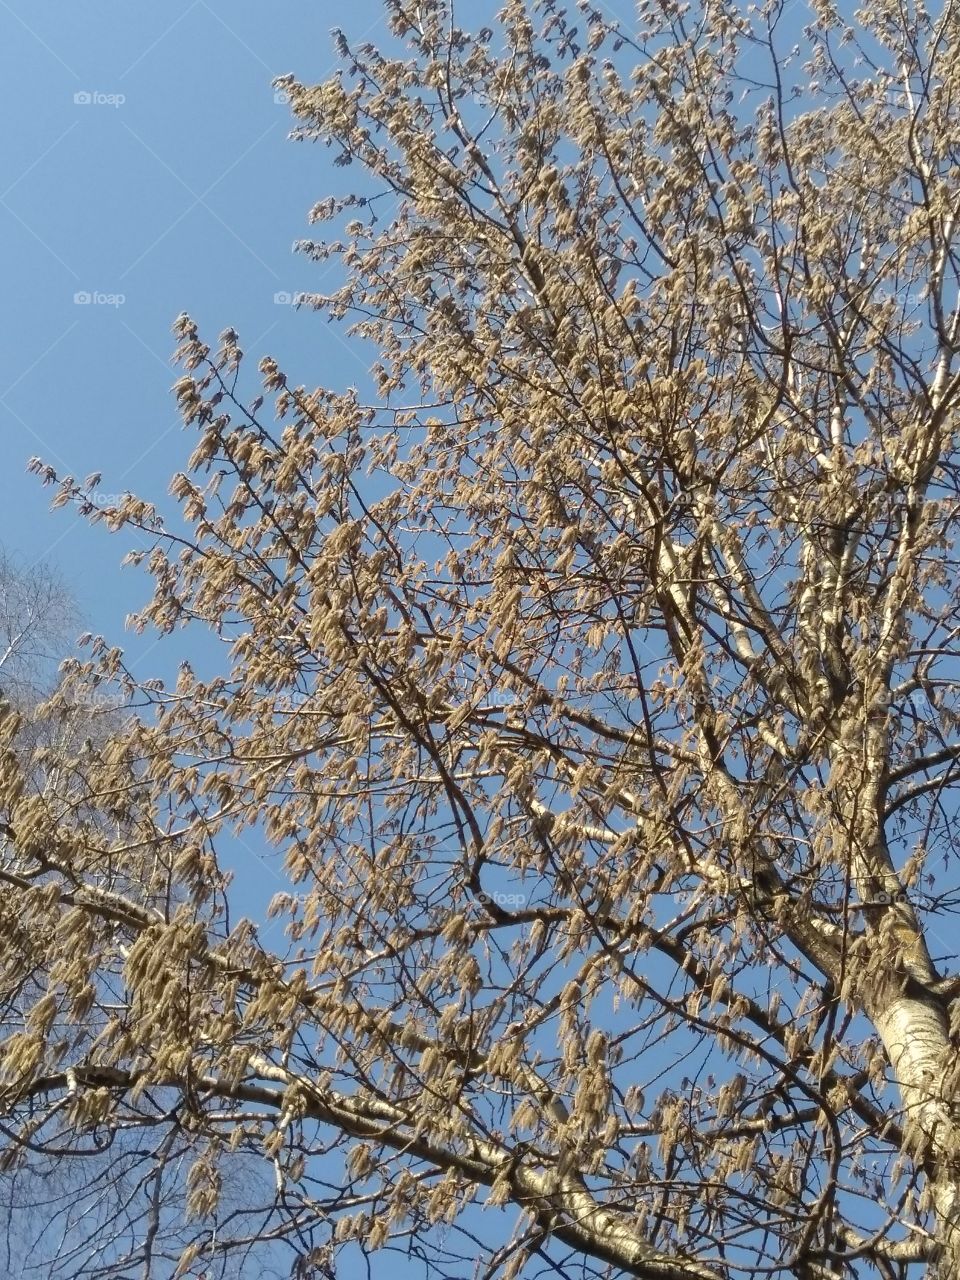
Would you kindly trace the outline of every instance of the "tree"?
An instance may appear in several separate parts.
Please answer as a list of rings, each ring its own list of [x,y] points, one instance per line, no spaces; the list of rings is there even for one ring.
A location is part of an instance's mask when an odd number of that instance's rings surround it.
[[[277,425],[248,396],[238,336],[228,329],[213,352],[188,316],[178,319],[179,406],[199,437],[187,471],[173,479],[187,531],[172,529],[142,498],[99,509],[82,483],[34,468],[92,518],[150,534],[153,593],[139,626],[211,628],[225,643],[220,673],[138,685],[103,639],[62,683],[117,680],[152,703],[85,758],[56,802],[31,793],[15,755],[5,757],[1,797],[9,838],[4,907],[18,921],[5,980],[19,1010],[0,1057],[10,1160],[54,1149],[60,1162],[126,1140],[144,1190],[84,1274],[238,1274],[258,1249],[288,1248],[298,1275],[356,1274],[360,1254],[395,1248],[431,1276],[628,1275],[648,1280],[910,1276],[960,1273],[959,1002],[947,929],[957,895],[958,498],[960,70],[957,10],[879,4],[850,20],[823,0],[793,54],[780,34],[782,6],[642,4],[629,31],[585,1],[577,13],[508,0],[492,27],[468,36],[441,0],[390,2],[391,45],[353,47],[340,35],[341,71],[319,87],[284,78],[301,140],[323,140],[367,176],[313,211],[332,231],[306,253],[344,264],[343,286],[312,301],[376,348],[376,396],[292,385],[273,359],[259,365]],[[237,919],[230,863],[236,839],[273,858],[282,885],[265,884],[255,920]],[[225,1196],[234,1158],[270,1173],[259,1200]]]
[[[26,706],[40,700],[49,688],[56,665],[65,652],[70,639],[70,629],[75,619],[75,610],[63,581],[51,567],[42,563],[26,566],[17,563],[16,558],[0,549],[0,677],[5,701]]]
[[[56,666],[68,650],[77,613],[66,586],[53,568],[43,562],[25,565],[0,548],[0,716],[6,724],[9,747],[16,757],[19,773],[30,780],[31,787],[43,795],[56,788],[60,764],[76,747],[81,735],[102,734],[103,710],[92,697],[54,717],[37,715],[37,710],[56,685]],[[5,1211],[4,1260],[8,1274],[21,1274],[29,1246],[22,1228],[30,1211],[49,1197],[50,1185],[30,1188],[32,1169],[17,1177],[5,1169],[0,1175],[0,1189]],[[13,970],[19,950],[15,915],[6,907],[0,907],[5,950],[4,977]],[[15,984],[3,983],[3,1023],[6,1028],[18,1015]],[[8,856],[0,863],[6,871],[11,864]],[[49,1168],[43,1171],[49,1179],[53,1171]],[[65,1170],[67,1178],[78,1170]]]

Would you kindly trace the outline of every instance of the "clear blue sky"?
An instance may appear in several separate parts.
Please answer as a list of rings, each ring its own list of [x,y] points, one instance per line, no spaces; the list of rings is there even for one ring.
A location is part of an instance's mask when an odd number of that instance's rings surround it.
[[[0,170],[0,219],[6,324],[0,354],[0,398],[6,461],[0,472],[0,543],[28,564],[45,558],[65,574],[88,627],[126,644],[142,676],[167,665],[166,654],[145,652],[150,641],[123,636],[123,618],[148,595],[148,578],[118,567],[131,535],[110,536],[63,510],[49,514],[50,491],[25,474],[26,459],[37,453],[62,473],[102,472],[102,493],[132,490],[170,509],[165,495],[170,476],[184,465],[193,440],[180,426],[169,391],[173,379],[171,322],[186,309],[211,344],[227,324],[238,328],[252,364],[269,352],[300,382],[363,385],[366,360],[317,315],[274,302],[274,294],[321,287],[319,269],[292,251],[293,240],[308,234],[307,211],[334,179],[328,152],[287,142],[290,112],[270,87],[274,75],[289,72],[317,81],[334,66],[330,29],[339,22],[357,39],[384,29],[382,0],[354,0],[347,9],[327,3],[179,0],[152,6],[116,1],[91,5],[15,0],[0,4],[0,23],[6,55],[0,102],[6,121]],[[100,295],[86,303],[74,301],[77,294]]]

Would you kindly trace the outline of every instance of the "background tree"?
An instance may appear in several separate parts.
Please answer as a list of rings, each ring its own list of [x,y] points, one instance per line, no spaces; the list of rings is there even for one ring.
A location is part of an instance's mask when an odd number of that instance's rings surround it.
[[[70,757],[84,736],[103,733],[103,710],[90,695],[55,717],[40,714],[40,708],[57,684],[57,667],[70,649],[78,616],[66,586],[53,568],[43,563],[27,565],[0,548],[0,715],[7,724],[9,740],[21,770],[35,790],[48,793],[55,787],[63,762]],[[49,1159],[39,1168],[0,1171],[0,1198],[4,1214],[5,1237],[2,1255],[8,1274],[22,1274],[28,1265],[32,1246],[30,1227],[39,1219],[50,1219],[41,1209],[69,1189],[75,1190],[81,1169],[57,1168]],[[15,914],[0,906],[3,932],[4,969],[12,963],[19,944]],[[4,999],[3,1026],[16,1022],[21,1010]],[[1,865],[8,870],[12,864],[8,844]],[[4,997],[15,994],[5,985]]]
[[[440,0],[387,4],[396,46],[339,46],[343,69],[319,87],[284,78],[301,138],[323,140],[367,172],[363,190],[313,210],[334,229],[306,252],[345,264],[345,283],[323,306],[376,348],[378,398],[292,386],[272,359],[260,364],[277,425],[246,399],[237,334],[228,329],[213,353],[188,317],[179,318],[179,406],[199,437],[187,471],[173,480],[189,532],[175,532],[140,498],[102,512],[69,476],[56,499],[152,535],[153,598],[138,621],[166,633],[187,623],[211,628],[225,643],[222,672],[139,687],[155,709],[127,721],[54,803],[29,791],[15,753],[5,757],[0,794],[9,833],[5,904],[17,921],[5,981],[18,1010],[0,1057],[11,1159],[56,1149],[60,1161],[136,1132],[144,1195],[95,1263],[102,1275],[237,1274],[252,1250],[283,1243],[301,1275],[355,1274],[358,1251],[405,1250],[421,1275],[623,1274],[660,1280],[956,1275],[960,1269],[957,1017],[948,928],[957,897],[957,399],[959,14],[881,3],[850,21],[819,0],[797,56],[778,47],[781,6],[642,4],[629,32],[585,2],[577,14],[509,0],[492,27],[468,36]],[[275,854],[290,884],[272,898],[269,930],[235,918],[227,862],[235,837]],[[221,1200],[233,1159],[262,1159],[272,1178],[261,1200]],[[131,680],[118,651],[99,641],[63,681]],[[183,1184],[188,1221],[162,1198]],[[178,1184],[172,1149],[194,1161]]]
[[[0,549],[0,677],[5,701],[27,707],[40,701],[55,681],[56,668],[72,640],[71,630],[76,620],[76,611],[65,586],[51,566],[42,564],[23,566],[12,556]]]

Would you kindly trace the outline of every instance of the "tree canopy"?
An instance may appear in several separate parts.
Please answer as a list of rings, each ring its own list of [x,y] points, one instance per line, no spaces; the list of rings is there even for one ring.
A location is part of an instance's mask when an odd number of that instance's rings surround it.
[[[487,29],[468,31],[444,0],[388,0],[391,36],[376,47],[337,36],[340,70],[319,86],[284,77],[298,139],[326,143],[352,172],[311,214],[325,237],[300,248],[340,272],[332,294],[307,299],[374,352],[373,391],[298,386],[268,357],[255,393],[233,329],[211,347],[188,315],[177,319],[178,402],[196,448],[172,485],[184,522],[174,527],[140,496],[100,509],[88,484],[33,468],[92,519],[149,535],[153,596],[135,622],[163,633],[202,628],[223,642],[218,671],[182,666],[175,686],[135,679],[111,642],[92,638],[40,715],[56,716],[78,687],[119,687],[138,705],[105,740],[68,750],[55,787],[40,787],[12,748],[0,768],[4,1031],[0,1067],[6,1163],[99,1161],[123,1170],[115,1202],[99,1190],[93,1229],[66,1231],[49,1275],[235,1276],[282,1256],[298,1276],[357,1275],[362,1256],[397,1250],[424,1277],[633,1276],[645,1280],[955,1276],[960,1273],[959,990],[955,956],[960,591],[956,549],[960,316],[960,14],[882,0],[854,17],[814,0],[807,29],[788,28],[784,4],[642,2],[628,25],[596,6],[508,0]],[[231,852],[241,841],[270,861],[251,918],[238,918]]]

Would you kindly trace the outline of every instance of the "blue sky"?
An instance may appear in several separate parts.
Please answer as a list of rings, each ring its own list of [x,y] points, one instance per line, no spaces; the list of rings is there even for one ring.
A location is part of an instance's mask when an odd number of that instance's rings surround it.
[[[335,181],[329,154],[321,147],[298,147],[286,140],[291,116],[270,85],[274,75],[289,72],[318,81],[334,66],[330,29],[340,21],[356,39],[384,31],[381,0],[354,0],[347,12],[330,4],[172,1],[158,7],[105,2],[87,6],[17,0],[0,4],[7,68],[0,90],[4,118],[18,123],[5,132],[0,179],[0,236],[7,321],[0,357],[0,399],[7,462],[0,472],[0,543],[27,565],[44,558],[63,572],[89,628],[124,642],[142,676],[168,664],[149,638],[123,637],[123,618],[148,595],[146,576],[118,568],[130,534],[113,537],[64,511],[48,513],[50,493],[24,472],[28,457],[38,454],[62,473],[102,472],[102,494],[132,490],[166,508],[169,477],[184,464],[193,442],[180,426],[169,390],[173,380],[171,322],[186,309],[211,343],[227,324],[238,329],[252,364],[269,352],[300,382],[363,385],[367,358],[316,315],[274,301],[274,295],[321,288],[320,269],[292,251],[293,240],[308,234],[307,211]]]

